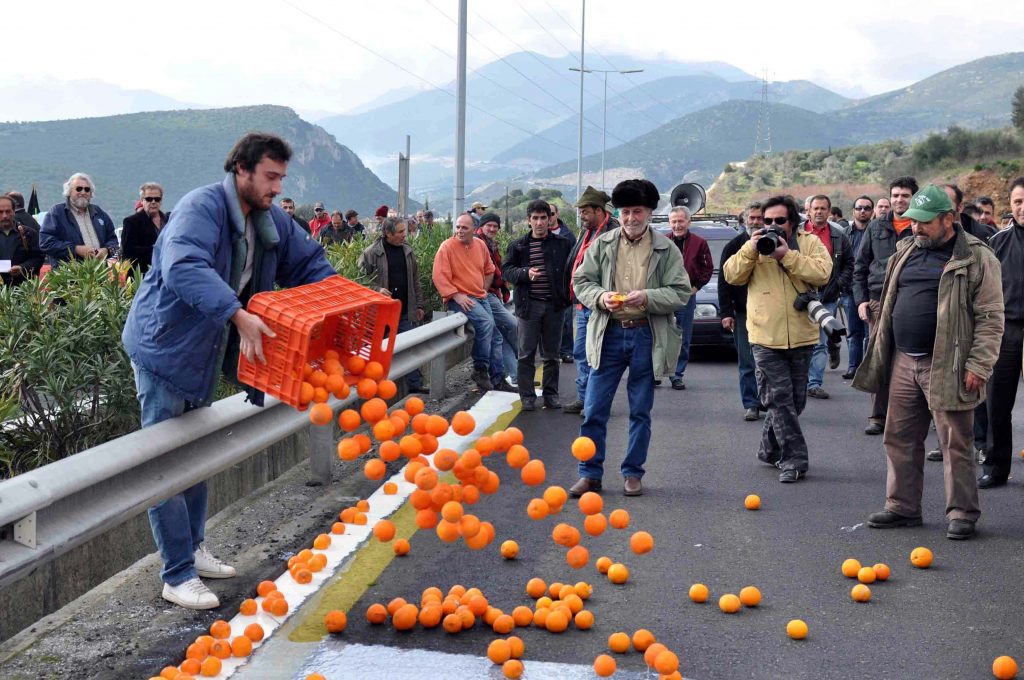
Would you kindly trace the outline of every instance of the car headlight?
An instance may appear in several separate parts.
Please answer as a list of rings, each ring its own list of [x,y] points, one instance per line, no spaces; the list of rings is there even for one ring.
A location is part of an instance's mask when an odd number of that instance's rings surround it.
[[[698,319],[716,318],[718,315],[718,311],[714,304],[699,304],[695,306],[694,318]]]

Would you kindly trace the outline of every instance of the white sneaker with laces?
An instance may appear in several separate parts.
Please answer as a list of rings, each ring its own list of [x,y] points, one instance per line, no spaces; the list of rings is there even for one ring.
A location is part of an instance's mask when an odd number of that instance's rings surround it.
[[[222,578],[230,578],[235,576],[236,572],[235,568],[223,562],[211,554],[207,549],[204,544],[201,544],[194,554],[194,564],[197,572],[200,577],[217,579]]]
[[[165,583],[161,594],[164,599],[188,609],[201,610],[216,608],[220,606],[219,598],[198,578],[194,578],[181,584],[174,586]]]

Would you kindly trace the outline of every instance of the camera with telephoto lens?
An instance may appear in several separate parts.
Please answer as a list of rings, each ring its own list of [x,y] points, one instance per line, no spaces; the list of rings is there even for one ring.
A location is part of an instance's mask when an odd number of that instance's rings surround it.
[[[830,343],[835,345],[840,343],[847,330],[842,322],[837,319],[820,300],[818,293],[814,290],[810,290],[799,294],[794,301],[794,308],[800,311],[806,310],[811,321],[818,325],[825,333]]]
[[[785,232],[777,227],[772,226],[764,228],[761,238],[756,242],[756,247],[759,254],[769,256],[784,242],[787,240]]]

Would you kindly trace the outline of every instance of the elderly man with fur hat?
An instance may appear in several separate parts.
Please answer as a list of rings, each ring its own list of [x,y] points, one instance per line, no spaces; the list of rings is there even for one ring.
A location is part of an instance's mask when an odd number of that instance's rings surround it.
[[[653,182],[639,178],[620,182],[612,191],[611,202],[619,211],[621,227],[606,232],[593,241],[572,278],[574,294],[581,304],[592,310],[587,326],[586,352],[591,371],[587,386],[581,435],[591,438],[597,447],[594,457],[579,464],[580,480],[569,489],[577,497],[588,491],[601,491],[608,419],[613,398],[623,374],[628,369],[629,432],[626,453],[620,467],[624,480],[625,496],[642,495],[642,480],[650,439],[655,376],[673,371],[681,346],[681,333],[674,320],[674,312],[684,306],[692,293],[680,252],[669,239],[650,228],[650,218],[661,197]]]

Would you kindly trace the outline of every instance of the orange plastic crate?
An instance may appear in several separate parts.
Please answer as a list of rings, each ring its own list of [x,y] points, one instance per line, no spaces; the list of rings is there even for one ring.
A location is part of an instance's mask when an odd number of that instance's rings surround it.
[[[319,362],[329,348],[338,351],[342,358],[353,355],[383,364],[385,376],[389,372],[401,310],[399,301],[339,276],[332,276],[320,282],[283,290],[256,294],[249,300],[248,311],[261,317],[276,334],[276,338],[263,337],[263,351],[268,363],[251,363],[243,356],[239,357],[238,374],[240,381],[297,408],[305,408],[298,402],[304,366],[310,362]]]

